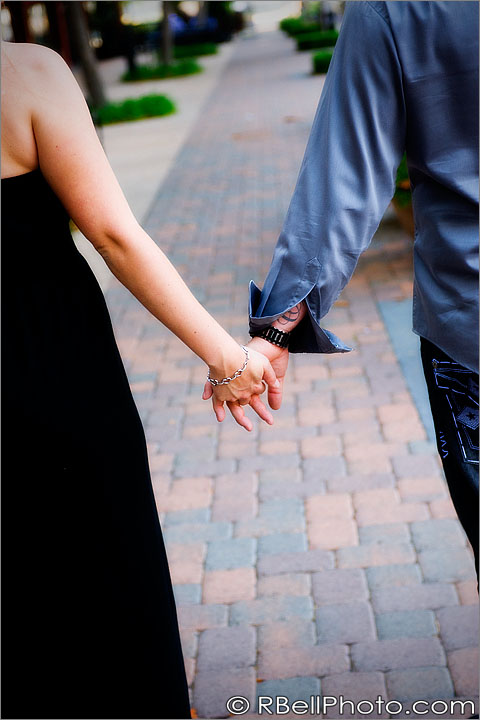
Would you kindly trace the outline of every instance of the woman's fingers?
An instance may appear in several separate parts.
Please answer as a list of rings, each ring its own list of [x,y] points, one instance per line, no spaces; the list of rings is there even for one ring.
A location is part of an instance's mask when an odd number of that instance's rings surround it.
[[[253,428],[253,424],[251,420],[246,416],[242,407],[238,404],[234,402],[227,402],[227,406],[228,406],[230,410],[232,415],[238,424],[243,427],[250,432]]]
[[[208,381],[206,381],[204,387],[203,393],[202,395],[202,399],[207,400],[213,395],[213,389],[212,384]]]
[[[258,395],[254,395],[250,400],[250,405],[254,411],[258,414],[258,416],[268,424],[273,426],[273,418],[271,414],[267,408]]]
[[[222,422],[225,418],[226,415],[223,403],[224,402],[220,400],[213,394],[212,399],[213,410],[216,416],[218,422]]]

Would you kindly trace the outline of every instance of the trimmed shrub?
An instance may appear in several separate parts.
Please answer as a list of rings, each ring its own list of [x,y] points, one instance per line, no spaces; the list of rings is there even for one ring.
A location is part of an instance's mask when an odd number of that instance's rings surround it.
[[[412,201],[410,181],[408,171],[406,157],[405,153],[397,170],[395,189],[394,198],[400,207],[406,207],[410,205]]]
[[[175,112],[176,108],[173,102],[167,97],[163,95],[154,94],[150,94],[139,98],[129,99],[118,102],[110,102],[101,107],[94,110],[92,114],[96,123],[102,125],[139,120],[145,118],[162,116]]]
[[[122,82],[133,82],[146,80],[161,79],[183,76],[200,72],[202,71],[202,67],[193,59],[185,59],[170,65],[161,65],[154,66],[140,65],[136,67],[135,72],[128,71],[123,74],[121,78]]]
[[[175,46],[173,54],[176,59],[180,59],[187,58],[210,55],[216,54],[218,50],[218,47],[216,43],[196,43],[198,44]]]
[[[334,46],[337,40],[339,33],[335,30],[328,30],[326,31],[321,31],[312,33],[308,33],[297,36],[297,51],[306,50]]]
[[[333,48],[326,48],[312,55],[313,69],[313,74],[325,74],[328,70],[333,53]]]
[[[322,30],[317,22],[305,20],[303,17],[289,17],[280,21],[279,28],[289,36],[294,37],[303,33],[308,33]]]

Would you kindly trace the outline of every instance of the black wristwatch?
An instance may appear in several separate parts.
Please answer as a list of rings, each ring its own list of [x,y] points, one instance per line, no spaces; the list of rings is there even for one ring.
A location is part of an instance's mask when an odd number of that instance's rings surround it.
[[[291,333],[282,331],[271,326],[260,329],[254,328],[250,329],[249,333],[251,337],[260,337],[277,346],[283,348],[288,348],[289,343],[290,341]]]

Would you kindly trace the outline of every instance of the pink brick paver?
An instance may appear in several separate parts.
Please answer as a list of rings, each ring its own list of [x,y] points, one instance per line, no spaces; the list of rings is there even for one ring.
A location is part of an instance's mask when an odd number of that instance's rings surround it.
[[[478,603],[464,535],[454,549],[465,554],[461,578],[453,576],[433,547],[417,547],[420,523],[422,542],[441,519],[454,517],[437,458],[425,439],[425,433],[376,304],[383,299],[403,300],[412,293],[411,241],[389,216],[359,264],[354,278],[330,313],[325,325],[357,349],[351,354],[332,356],[292,356],[283,405],[272,428],[257,424],[249,436],[229,419],[219,426],[201,394],[206,368],[115,282],[107,294],[115,329],[147,436],[155,492],[172,569],[193,704],[199,717],[228,717],[225,702],[233,693],[253,698],[258,681],[267,681],[282,694],[282,687],[318,687],[356,701],[387,695],[413,668],[421,668],[425,697],[477,696],[477,656],[463,624],[456,633],[454,612],[441,609],[459,607],[467,623],[470,606]],[[324,79],[310,74],[310,54],[297,54],[291,41],[276,32],[238,38],[231,60],[158,193],[145,227],[169,256],[197,296],[241,343],[247,340],[247,286],[250,279],[262,284],[291,195]],[[210,669],[214,650],[212,643],[238,636],[253,644],[241,668]],[[382,614],[382,629],[405,627],[404,633],[379,640],[376,622]],[[440,624],[419,622],[432,612],[439,612]],[[421,574],[426,566],[434,581]]]

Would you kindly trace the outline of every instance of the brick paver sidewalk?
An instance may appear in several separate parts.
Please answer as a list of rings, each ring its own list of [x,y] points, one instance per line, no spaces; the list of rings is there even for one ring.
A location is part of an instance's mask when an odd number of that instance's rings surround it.
[[[225,699],[242,694],[253,703],[256,693],[306,699],[320,693],[354,700],[397,699],[402,701],[477,696],[477,598],[471,554],[448,498],[436,454],[428,441],[379,312],[378,301],[403,299],[411,295],[411,242],[392,220],[386,220],[325,325],[358,349],[347,356],[292,356],[283,407],[276,415],[273,429],[257,422],[250,436],[229,420],[216,425],[210,405],[200,399],[206,368],[117,284],[108,297],[120,345],[148,437],[154,486],[171,565],[193,704],[201,718],[226,717]],[[309,56],[295,54],[292,43],[275,32],[239,40],[232,59],[158,195],[146,228],[167,253],[201,301],[243,343],[247,338],[247,283],[252,278],[262,283],[294,185],[323,80],[309,75]]]

